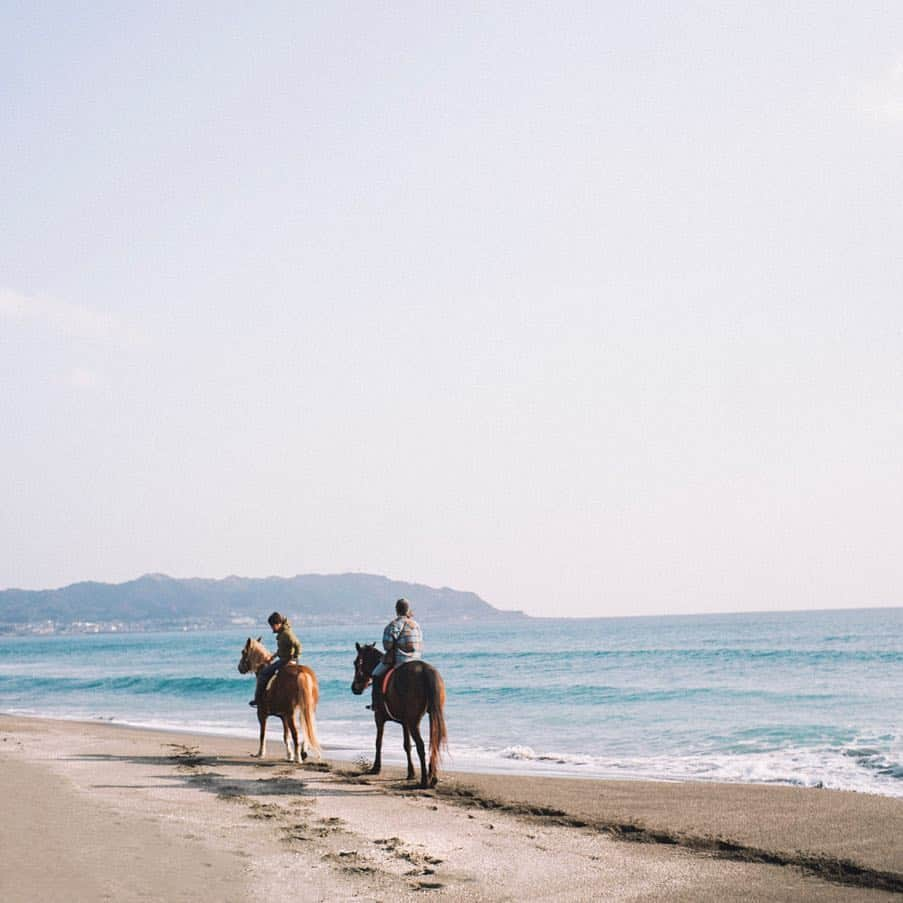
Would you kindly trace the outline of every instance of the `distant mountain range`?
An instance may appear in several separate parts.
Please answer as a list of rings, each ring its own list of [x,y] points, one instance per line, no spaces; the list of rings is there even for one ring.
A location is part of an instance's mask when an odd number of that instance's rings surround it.
[[[395,599],[404,597],[410,600],[416,617],[426,622],[445,623],[482,619],[525,618],[524,613],[498,610],[473,593],[390,580],[383,576],[353,573],[336,575],[300,575],[293,577],[247,578],[232,576],[220,580],[195,578],[178,579],[162,574],[149,574],[121,584],[83,582],[52,590],[29,590],[11,589],[0,591],[0,629],[52,624],[53,629],[90,629],[99,625],[120,625],[125,629],[186,626],[213,626],[239,622],[265,627],[267,617],[274,609],[293,619],[314,623],[378,622],[392,617]]]

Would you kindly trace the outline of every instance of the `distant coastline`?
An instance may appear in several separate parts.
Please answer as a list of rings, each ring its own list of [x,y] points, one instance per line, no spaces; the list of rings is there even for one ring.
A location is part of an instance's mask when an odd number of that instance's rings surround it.
[[[0,634],[107,633],[204,630],[259,625],[271,610],[283,611],[288,617],[303,617],[306,623],[324,625],[354,624],[384,618],[396,598],[410,598],[418,615],[434,623],[464,623],[479,619],[526,619],[524,612],[499,610],[472,592],[393,580],[380,575],[350,573],[333,575],[310,574],[291,577],[248,578],[232,576],[221,579],[174,578],[164,574],[146,574],[134,580],[121,583],[80,582],[56,589],[34,590],[9,589],[0,591]]]

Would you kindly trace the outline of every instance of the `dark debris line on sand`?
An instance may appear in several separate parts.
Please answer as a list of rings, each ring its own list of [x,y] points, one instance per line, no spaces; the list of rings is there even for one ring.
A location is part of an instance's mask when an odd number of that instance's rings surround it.
[[[650,828],[642,824],[607,820],[589,820],[576,817],[563,810],[534,804],[507,802],[491,798],[463,785],[440,785],[431,791],[413,791],[409,785],[377,782],[384,793],[414,793],[419,796],[435,796],[460,806],[496,811],[548,824],[600,832],[618,840],[639,843],[669,845],[729,860],[797,868],[810,875],[839,885],[903,893],[903,874],[866,867],[846,859],[797,851],[790,853],[763,849],[715,836],[696,835]],[[174,749],[171,758],[183,771],[192,773],[193,782],[220,776],[198,770],[211,762],[203,758],[196,747],[169,744]],[[331,771],[335,778],[346,783],[363,784],[373,783],[361,773],[344,769],[332,769],[323,762],[316,770]],[[220,795],[224,798],[247,800],[236,786],[223,786]],[[287,784],[298,786],[294,780],[281,781],[277,778],[266,780],[280,785],[278,792],[287,792]],[[257,803],[252,817],[266,818],[265,805]]]
[[[492,799],[464,786],[439,786],[434,793],[458,805],[487,810],[494,810],[555,825],[597,831],[619,840],[641,843],[670,845],[735,861],[794,867],[821,879],[842,885],[903,893],[903,874],[864,867],[852,861],[829,856],[801,852],[787,853],[767,850],[730,841],[723,838],[685,834],[652,829],[640,824],[576,818],[565,811],[539,805],[512,803]]]

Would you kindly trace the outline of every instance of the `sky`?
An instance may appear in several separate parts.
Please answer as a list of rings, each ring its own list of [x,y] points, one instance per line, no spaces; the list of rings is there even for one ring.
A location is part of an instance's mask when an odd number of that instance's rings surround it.
[[[210,577],[362,572],[476,592],[494,605],[540,615],[592,616],[903,605],[903,11],[897,3],[264,3],[42,3],[5,1],[0,14],[0,587],[47,588],[82,580],[123,581],[147,572]]]

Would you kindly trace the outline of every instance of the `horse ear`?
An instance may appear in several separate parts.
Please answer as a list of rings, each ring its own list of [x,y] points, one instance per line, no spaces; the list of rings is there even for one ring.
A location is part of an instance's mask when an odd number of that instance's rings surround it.
[[[262,641],[262,637],[259,636],[257,639],[257,642],[261,642]]]
[[[361,649],[360,643],[358,642],[356,642],[356,650],[359,652]]]

